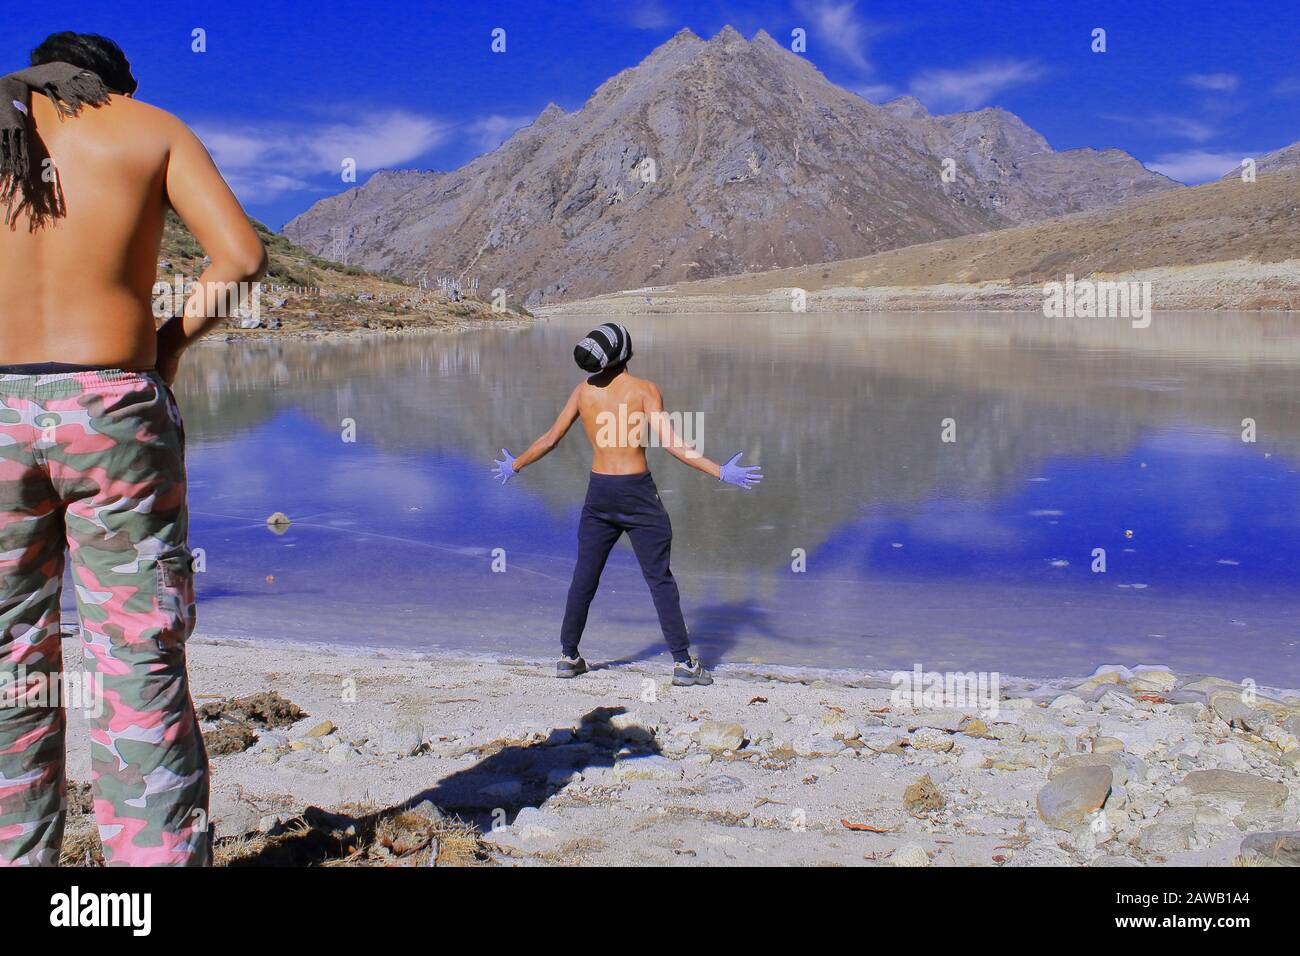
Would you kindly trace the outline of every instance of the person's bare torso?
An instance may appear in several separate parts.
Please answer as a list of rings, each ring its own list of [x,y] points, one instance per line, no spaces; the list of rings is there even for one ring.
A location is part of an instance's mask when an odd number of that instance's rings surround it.
[[[603,385],[593,385],[590,381],[580,386],[578,401],[580,419],[593,449],[592,471],[599,474],[621,475],[642,473],[648,470],[645,447],[647,432],[646,398],[653,385],[647,380],[638,378],[625,371]]]
[[[140,369],[154,365],[156,336],[150,301],[166,208],[165,187],[170,141],[167,113],[116,94],[106,106],[83,108],[78,116],[61,120],[45,95],[31,97],[31,117],[35,129],[33,161],[39,165],[43,148],[57,167],[67,214],[33,232],[24,213],[11,226],[0,226],[0,364],[59,362]]]

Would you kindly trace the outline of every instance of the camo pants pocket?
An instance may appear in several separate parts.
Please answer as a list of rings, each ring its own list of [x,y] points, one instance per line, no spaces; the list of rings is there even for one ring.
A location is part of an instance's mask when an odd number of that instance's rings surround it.
[[[179,547],[163,553],[156,559],[157,593],[157,604],[161,619],[161,627],[156,639],[160,647],[165,650],[184,645],[192,633],[196,623],[196,597],[192,551],[187,547]]]

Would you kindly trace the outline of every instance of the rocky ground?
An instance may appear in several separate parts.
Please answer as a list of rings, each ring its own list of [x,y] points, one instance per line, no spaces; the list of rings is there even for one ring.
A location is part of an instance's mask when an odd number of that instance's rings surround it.
[[[1300,860],[1300,697],[1157,669],[1104,668],[1088,680],[1045,684],[1004,680],[996,709],[915,709],[894,705],[888,679],[724,665],[711,688],[673,688],[664,665],[610,667],[561,683],[547,662],[438,659],[383,652],[195,639],[190,647],[193,687],[213,754],[214,814],[220,862],[400,865],[982,865],[1296,865]],[[95,861],[93,830],[74,800],[68,858]],[[85,729],[73,713],[70,776],[89,779]]]

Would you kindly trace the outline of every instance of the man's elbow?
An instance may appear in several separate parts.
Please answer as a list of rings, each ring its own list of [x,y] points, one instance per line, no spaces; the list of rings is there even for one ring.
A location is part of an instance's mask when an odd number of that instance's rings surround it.
[[[266,274],[269,264],[269,257],[265,246],[260,240],[254,245],[249,247],[239,258],[239,265],[243,268],[245,281],[256,281],[260,279]]]
[[[229,250],[220,257],[213,255],[213,263],[223,271],[237,276],[239,281],[254,282],[265,276],[268,266],[268,257],[266,248],[260,240],[255,240]]]

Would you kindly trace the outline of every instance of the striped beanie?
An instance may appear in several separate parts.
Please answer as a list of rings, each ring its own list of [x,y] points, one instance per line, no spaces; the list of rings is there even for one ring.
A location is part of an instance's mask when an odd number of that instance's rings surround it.
[[[630,334],[624,326],[611,323],[607,323],[593,330],[577,344],[574,350],[575,361],[584,370],[590,373],[595,373],[626,363],[632,356],[632,347]]]

